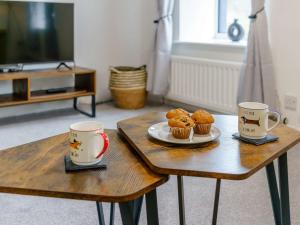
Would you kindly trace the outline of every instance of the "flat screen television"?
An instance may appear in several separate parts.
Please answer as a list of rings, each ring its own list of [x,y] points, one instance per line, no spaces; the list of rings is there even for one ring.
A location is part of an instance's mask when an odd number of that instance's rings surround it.
[[[71,3],[55,3],[14,1],[0,1],[0,65],[23,64],[29,64],[55,62],[68,62],[74,60],[74,5]]]

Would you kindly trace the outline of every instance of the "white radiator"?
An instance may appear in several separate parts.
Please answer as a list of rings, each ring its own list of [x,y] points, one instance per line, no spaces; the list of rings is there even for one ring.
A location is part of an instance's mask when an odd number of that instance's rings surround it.
[[[172,69],[170,81],[170,89],[167,97],[168,99],[209,109],[214,111],[226,113],[235,113],[237,108],[236,100],[240,71],[242,63],[196,58],[177,56],[172,56]]]

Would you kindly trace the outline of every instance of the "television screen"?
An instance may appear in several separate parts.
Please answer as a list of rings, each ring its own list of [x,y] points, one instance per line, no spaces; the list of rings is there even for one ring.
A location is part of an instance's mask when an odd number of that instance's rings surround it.
[[[34,2],[0,1],[0,65],[12,64],[23,63],[21,64],[34,63],[57,62],[73,61],[74,57],[74,5],[71,3],[56,3]]]

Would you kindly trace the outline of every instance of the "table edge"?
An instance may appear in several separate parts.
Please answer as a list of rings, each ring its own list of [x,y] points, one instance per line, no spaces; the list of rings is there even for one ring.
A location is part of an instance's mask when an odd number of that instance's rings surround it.
[[[280,156],[289,151],[289,150],[300,142],[300,137],[293,142],[291,143],[276,154],[272,157],[267,160],[260,165],[247,172],[238,174],[230,173],[207,172],[206,172],[182,170],[180,171],[175,169],[165,168],[159,167],[151,163],[151,161],[147,159],[144,155],[135,144],[130,139],[127,135],[122,129],[123,128],[119,125],[123,122],[121,121],[120,120],[117,124],[117,128],[120,133],[140,156],[143,160],[149,167],[154,173],[162,174],[166,175],[189,176],[196,177],[211,178],[215,179],[236,180],[244,180],[248,178],[264,167],[265,167],[272,162],[280,157]]]
[[[79,200],[94,201],[105,202],[115,202],[117,203],[122,202],[126,202],[134,200],[148,193],[165,183],[169,180],[169,176],[164,175],[164,177],[151,185],[139,191],[122,196],[109,196],[101,195],[83,194],[68,192],[59,192],[42,190],[30,189],[19,188],[11,187],[3,187],[5,186],[0,187],[0,191],[1,193],[12,194],[24,195],[33,196],[45,197],[56,198],[68,199]]]

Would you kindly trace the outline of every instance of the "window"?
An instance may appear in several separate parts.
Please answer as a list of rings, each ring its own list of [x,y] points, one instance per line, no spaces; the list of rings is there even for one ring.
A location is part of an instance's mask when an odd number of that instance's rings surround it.
[[[234,19],[238,19],[238,22],[242,25],[246,32],[249,30],[249,21],[248,17],[250,14],[251,4],[250,6],[251,1],[249,0],[218,0],[218,33],[227,33],[227,30],[229,26],[234,20]]]
[[[250,15],[251,7],[251,0],[178,0],[178,10],[177,8],[178,16],[178,36],[179,41],[190,42],[199,42],[208,41],[217,38],[227,38],[227,32],[229,25],[233,23],[234,19],[238,19],[238,22],[242,25],[247,35],[249,28],[249,21],[248,16]]]

